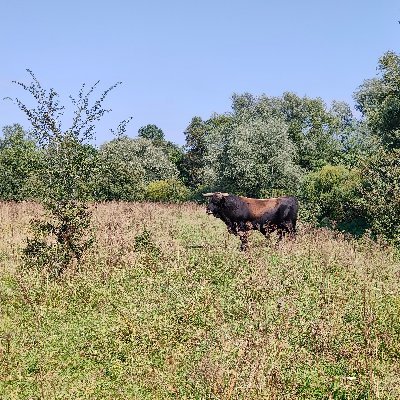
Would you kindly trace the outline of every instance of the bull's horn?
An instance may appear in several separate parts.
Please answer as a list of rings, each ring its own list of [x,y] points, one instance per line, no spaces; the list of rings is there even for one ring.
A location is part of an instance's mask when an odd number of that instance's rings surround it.
[[[212,197],[213,195],[217,195],[223,197],[229,196],[229,193],[216,192],[212,192],[210,193],[203,193],[203,196],[206,197]]]

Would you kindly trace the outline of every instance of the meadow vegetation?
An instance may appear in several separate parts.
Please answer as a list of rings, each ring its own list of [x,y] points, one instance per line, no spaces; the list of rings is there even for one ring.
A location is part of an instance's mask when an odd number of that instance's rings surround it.
[[[80,261],[73,264],[57,279],[52,279],[45,269],[29,268],[22,263],[22,250],[26,245],[32,218],[47,218],[41,206],[31,202],[13,203],[2,202],[0,206],[0,399],[359,399],[400,399],[400,256],[394,249],[366,236],[359,239],[346,237],[341,233],[300,223],[297,240],[280,242],[267,241],[255,231],[250,237],[250,250],[246,253],[240,252],[238,238],[228,234],[222,222],[205,214],[204,207],[192,203],[170,204],[115,202],[90,204],[95,241]]]

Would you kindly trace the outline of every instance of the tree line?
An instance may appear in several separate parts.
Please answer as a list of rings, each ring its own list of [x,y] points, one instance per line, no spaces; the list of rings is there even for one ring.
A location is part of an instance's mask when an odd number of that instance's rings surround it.
[[[0,200],[26,201],[48,199],[48,182],[62,182],[69,179],[55,196],[62,200],[67,186],[76,200],[95,201],[123,200],[128,201],[175,201],[200,200],[202,191],[221,191],[254,197],[268,197],[291,193],[300,199],[303,219],[319,225],[332,226],[358,235],[368,230],[374,235],[380,235],[391,241],[400,243],[400,55],[388,51],[378,61],[378,76],[366,80],[356,89],[354,96],[356,115],[347,103],[334,101],[328,107],[321,98],[301,97],[288,91],[278,98],[265,95],[257,96],[248,93],[232,95],[232,110],[222,114],[215,114],[206,120],[194,116],[185,131],[185,146],[179,146],[167,140],[159,127],[151,124],[140,128],[136,137],[132,138],[125,135],[125,126],[117,132],[115,137],[97,148],[90,141],[95,121],[106,111],[100,107],[98,102],[86,109],[92,118],[89,122],[79,115],[74,119],[72,129],[62,132],[56,125],[58,112],[63,109],[54,100],[57,94],[50,92],[38,102],[37,115],[19,103],[32,125],[32,129],[26,132],[19,124],[3,127],[3,136],[0,140]],[[83,87],[74,103],[81,110],[87,107],[92,90],[85,92]],[[50,101],[54,112],[50,119],[40,109],[40,102]],[[43,145],[49,132],[61,140]],[[36,90],[39,97],[42,89],[33,74]],[[24,89],[32,92],[32,86],[20,84]],[[74,132],[83,132],[82,141]]]

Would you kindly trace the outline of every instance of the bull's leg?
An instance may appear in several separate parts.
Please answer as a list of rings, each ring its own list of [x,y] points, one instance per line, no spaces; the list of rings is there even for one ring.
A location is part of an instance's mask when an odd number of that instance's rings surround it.
[[[261,234],[264,235],[267,240],[271,239],[270,238],[270,232],[266,230],[262,229],[260,229]]]
[[[269,238],[269,233],[267,228],[268,228],[266,224],[262,225],[261,224],[255,229],[258,229],[262,235],[266,237],[268,240]]]
[[[288,234],[290,239],[295,239],[296,235],[296,231],[295,222],[291,221],[286,221],[284,225],[285,225],[285,229]]]
[[[242,251],[246,251],[248,248],[248,242],[249,232],[247,231],[240,231],[239,230],[238,235],[241,241],[241,245],[240,250]]]
[[[279,226],[277,231],[278,233],[278,241],[281,241],[288,233],[288,235],[290,239],[294,239],[295,237],[295,227],[292,222],[293,221],[286,221],[281,225]]]
[[[279,226],[277,230],[278,238],[278,242],[279,242],[283,239],[286,229],[285,227],[281,226]]]
[[[270,239],[270,235],[274,230],[275,229],[273,225],[272,225],[268,222],[264,224],[260,227],[260,232],[264,235],[266,239]]]
[[[279,240],[281,240],[282,234],[281,230],[279,229],[282,228],[278,225],[267,222],[267,223],[263,225],[261,232],[266,238],[266,239],[270,239],[272,233],[277,232]]]
[[[238,227],[237,223],[230,223],[228,226],[227,224],[228,232],[235,235],[238,235]]]

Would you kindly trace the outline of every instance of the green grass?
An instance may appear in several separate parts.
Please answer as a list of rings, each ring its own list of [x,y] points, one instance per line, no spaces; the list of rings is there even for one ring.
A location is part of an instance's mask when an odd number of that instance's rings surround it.
[[[97,235],[97,244],[81,265],[70,270],[58,281],[50,280],[38,272],[22,270],[20,255],[26,239],[29,218],[39,213],[39,208],[32,204],[3,204],[0,208],[0,399],[396,399],[400,398],[400,264],[395,252],[366,238],[356,241],[328,231],[301,227],[296,241],[278,244],[266,241],[258,232],[251,235],[249,253],[240,253],[238,238],[227,234],[223,222],[204,214],[204,208],[193,205],[169,205],[114,203],[97,205],[93,212]]]

